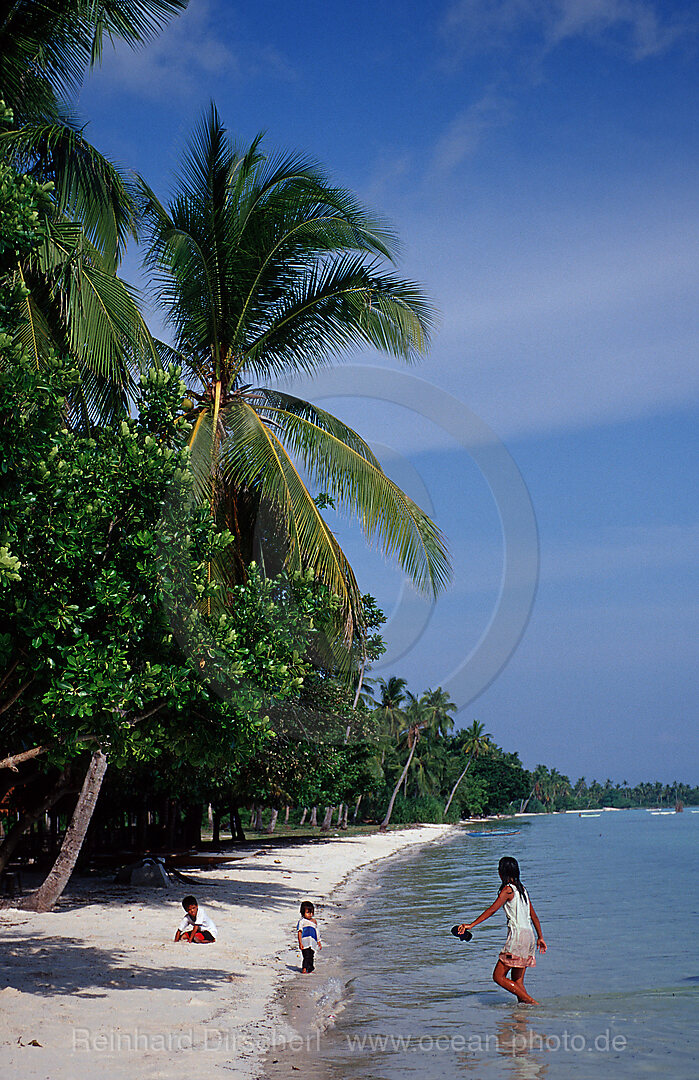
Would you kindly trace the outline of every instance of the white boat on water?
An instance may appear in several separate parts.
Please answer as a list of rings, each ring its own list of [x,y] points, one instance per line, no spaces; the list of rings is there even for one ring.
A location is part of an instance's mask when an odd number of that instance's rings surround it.
[[[650,813],[655,816],[660,816],[673,815],[677,812],[673,810],[649,810]]]

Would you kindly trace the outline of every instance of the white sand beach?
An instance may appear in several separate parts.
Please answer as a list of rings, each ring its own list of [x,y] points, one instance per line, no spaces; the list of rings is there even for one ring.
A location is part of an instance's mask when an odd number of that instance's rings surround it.
[[[435,825],[364,836],[350,836],[315,844],[266,847],[216,868],[186,872],[186,880],[161,889],[114,885],[108,878],[75,880],[54,913],[36,914],[8,908],[0,910],[0,1048],[3,1078],[33,1080],[90,1080],[98,1074],[116,1080],[197,1080],[218,1074],[248,1080],[256,1078],[269,1045],[287,1038],[290,1031],[276,1014],[275,992],[287,978],[301,978],[293,933],[301,899],[312,898],[321,921],[323,901],[353,870],[407,848],[443,837],[452,827]],[[191,891],[218,924],[219,940],[211,945],[175,944],[172,936],[182,916],[181,897]],[[331,934],[325,944],[332,950]]]

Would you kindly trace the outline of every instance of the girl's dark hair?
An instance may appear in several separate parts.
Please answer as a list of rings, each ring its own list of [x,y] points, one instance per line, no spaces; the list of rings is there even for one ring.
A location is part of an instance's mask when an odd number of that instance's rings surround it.
[[[506,885],[510,884],[518,890],[523,899],[527,899],[527,895],[519,876],[520,872],[518,863],[516,859],[512,857],[504,857],[499,860],[498,870],[502,883],[498,895]]]
[[[193,895],[188,895],[183,898],[182,903],[185,912],[189,906],[194,905],[198,907],[198,903],[196,899]]]
[[[303,901],[300,908],[300,913],[302,917],[305,917],[305,913],[309,912],[311,916],[314,914],[314,905],[308,901]]]

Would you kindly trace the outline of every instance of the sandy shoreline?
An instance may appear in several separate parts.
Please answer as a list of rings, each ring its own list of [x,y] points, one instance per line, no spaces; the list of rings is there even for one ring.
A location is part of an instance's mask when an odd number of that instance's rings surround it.
[[[267,847],[216,869],[187,871],[187,881],[158,890],[114,885],[107,879],[76,882],[55,912],[42,915],[10,909],[0,910],[0,1045],[4,1077],[28,1080],[92,1080],[97,1071],[115,1080],[132,1080],[137,1075],[147,1080],[197,1080],[218,1073],[246,1080],[256,1078],[269,1045],[290,1033],[279,1013],[281,998],[275,992],[298,972],[298,954],[292,939],[300,900],[308,896],[320,905],[354,870],[410,847],[442,837],[454,827],[432,825],[381,834],[331,839],[321,844]],[[171,942],[181,912],[180,897],[190,890],[209,909],[219,928],[219,941],[208,947]]]

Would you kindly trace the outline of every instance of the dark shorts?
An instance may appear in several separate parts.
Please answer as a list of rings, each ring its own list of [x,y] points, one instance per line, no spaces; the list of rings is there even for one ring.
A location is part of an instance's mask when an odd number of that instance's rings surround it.
[[[302,950],[303,964],[302,970],[309,972],[314,971],[314,950],[310,947]]]
[[[191,941],[201,943],[213,942],[216,940],[208,930],[199,930],[192,935]]]

